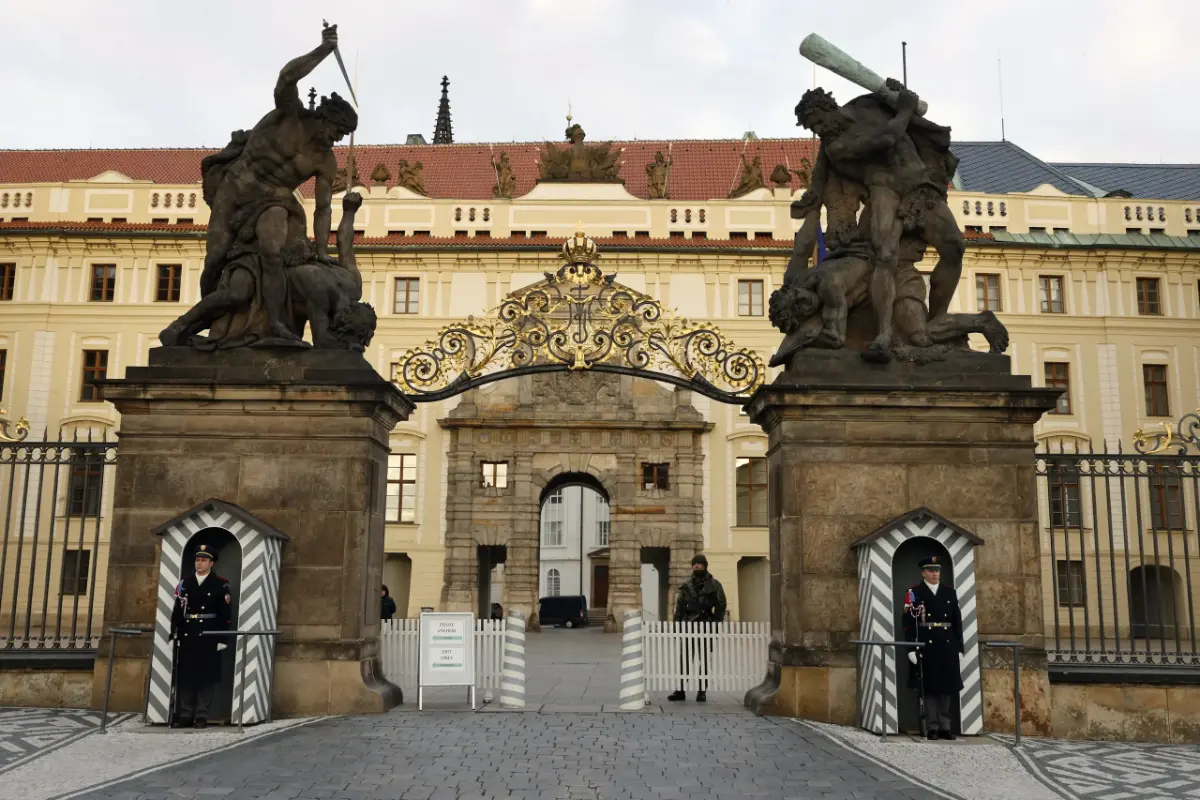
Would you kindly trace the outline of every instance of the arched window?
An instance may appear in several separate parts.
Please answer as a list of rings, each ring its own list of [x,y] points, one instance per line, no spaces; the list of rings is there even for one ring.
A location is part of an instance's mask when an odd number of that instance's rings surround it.
[[[559,596],[561,593],[561,577],[558,569],[552,568],[546,572],[546,596]]]
[[[541,521],[542,533],[542,542],[544,546],[558,547],[564,545],[563,536],[564,521],[563,516],[563,493],[559,489],[547,497],[542,509]]]
[[[594,493],[596,528],[596,545],[602,547],[608,547],[611,527],[609,501],[598,493]]]

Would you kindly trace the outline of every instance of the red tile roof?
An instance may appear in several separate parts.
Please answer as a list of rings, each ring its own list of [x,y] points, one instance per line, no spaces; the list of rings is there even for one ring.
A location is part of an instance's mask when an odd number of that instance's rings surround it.
[[[614,141],[614,147],[623,148],[621,175],[630,194],[644,198],[648,196],[646,166],[660,150],[674,158],[667,187],[670,199],[686,202],[725,198],[740,179],[742,152],[750,159],[760,155],[764,178],[768,179],[777,163],[800,169],[804,158],[813,159],[814,143],[809,139],[765,139],[757,140]],[[375,165],[382,162],[394,176],[399,160],[422,161],[425,186],[431,197],[470,200],[491,200],[495,176],[490,157],[507,151],[517,179],[516,197],[524,194],[534,187],[542,142],[433,145],[361,145],[354,148],[359,178],[366,182]],[[54,182],[89,179],[110,169],[136,180],[175,185],[200,183],[200,159],[216,150],[191,148],[187,149],[97,150],[0,150],[0,184]],[[346,147],[337,148],[339,163],[345,163]],[[790,184],[793,191],[802,187],[794,175]]]
[[[401,245],[434,249],[447,247],[489,249],[522,248],[544,248],[558,250],[562,240],[554,237],[504,237],[460,236],[438,237],[426,235],[388,236],[379,237],[360,237],[355,244],[364,246]],[[742,239],[680,238],[657,238],[641,236],[594,237],[598,245],[605,248],[642,247],[657,249],[758,249],[787,250],[793,246],[790,239],[746,238]],[[45,231],[49,233],[171,233],[201,234],[207,230],[207,225],[191,224],[77,222],[37,222],[9,221],[0,223],[0,232]],[[963,235],[967,241],[995,241],[991,233],[966,230]],[[331,242],[336,237],[331,232]]]

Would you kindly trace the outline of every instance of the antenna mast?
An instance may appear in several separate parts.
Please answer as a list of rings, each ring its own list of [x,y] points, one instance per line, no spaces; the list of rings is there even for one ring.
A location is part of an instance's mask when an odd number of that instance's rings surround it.
[[[907,61],[906,54],[907,42],[902,40],[902,81],[905,87],[907,87]]]
[[[998,53],[997,63],[998,75],[998,88],[1000,113],[1001,135],[1002,141],[1006,141],[1003,99],[1002,68],[1001,58]]]

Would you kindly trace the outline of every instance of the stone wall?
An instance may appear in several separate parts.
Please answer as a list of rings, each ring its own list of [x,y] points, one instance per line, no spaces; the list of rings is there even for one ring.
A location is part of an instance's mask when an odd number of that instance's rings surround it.
[[[50,669],[34,668],[6,669],[0,670],[0,707],[77,708],[102,707],[93,703],[93,666],[89,663],[78,669],[54,668]],[[99,692],[99,704],[103,702],[103,683]]]
[[[1056,738],[1184,744],[1200,744],[1200,686],[1166,686],[1119,684],[1063,684],[1051,684],[1051,735]]]
[[[603,488],[610,502],[610,575],[607,629],[613,630],[622,612],[641,608],[641,547],[671,548],[669,592],[688,576],[691,556],[703,547],[702,437],[711,427],[691,405],[690,391],[664,389],[649,381],[607,373],[576,373],[536,374],[474,390],[440,423],[449,433],[445,576],[442,595],[442,610],[475,611],[478,606],[478,546],[503,545],[506,549],[503,607],[526,612],[535,627],[539,585],[540,510],[544,490],[569,474],[592,480]],[[668,489],[644,489],[641,479],[642,462],[669,463],[670,479]],[[502,488],[482,486],[482,461],[508,461],[508,485]]]

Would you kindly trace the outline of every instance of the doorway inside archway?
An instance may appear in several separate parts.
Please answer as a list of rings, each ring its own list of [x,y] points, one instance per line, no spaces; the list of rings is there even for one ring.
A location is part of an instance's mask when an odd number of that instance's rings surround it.
[[[609,594],[609,538],[612,529],[608,493],[597,479],[587,473],[566,473],[549,482],[541,494],[539,525],[539,620],[543,626],[584,627],[594,624],[602,627],[607,614]],[[582,610],[582,618],[575,612]]]

